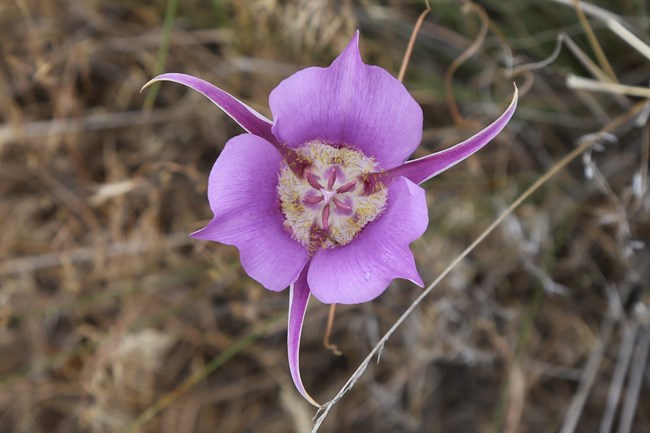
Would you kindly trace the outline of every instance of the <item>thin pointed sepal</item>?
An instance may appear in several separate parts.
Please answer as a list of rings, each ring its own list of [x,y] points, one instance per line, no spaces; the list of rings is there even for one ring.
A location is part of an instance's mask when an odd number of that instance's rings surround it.
[[[402,165],[382,173],[378,173],[374,176],[370,176],[369,181],[388,184],[398,177],[402,176],[419,185],[457,164],[481,149],[499,134],[505,127],[514,114],[518,100],[518,90],[516,85],[511,103],[501,116],[483,130],[466,140],[449,148],[418,159],[406,162]]]
[[[301,333],[305,314],[310,296],[310,291],[307,281],[307,275],[308,265],[306,265],[297,280],[290,287],[290,294],[288,324],[287,341],[289,366],[292,379],[296,388],[303,397],[311,404],[320,409],[321,405],[313,399],[305,389],[300,374],[299,357]]]
[[[199,78],[190,75],[177,73],[166,73],[153,78],[142,87],[141,91],[154,83],[162,81],[169,81],[184,85],[200,93],[209,99],[248,132],[263,138],[277,146],[278,141],[272,133],[272,122],[264,116],[225,91]]]

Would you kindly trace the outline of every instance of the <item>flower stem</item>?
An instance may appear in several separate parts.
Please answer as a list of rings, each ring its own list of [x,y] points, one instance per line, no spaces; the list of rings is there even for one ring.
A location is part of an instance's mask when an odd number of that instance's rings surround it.
[[[341,356],[342,353],[335,344],[330,343],[331,330],[332,331],[336,308],[336,304],[331,304],[329,310],[327,326],[323,340],[324,347],[332,352],[337,356]]]

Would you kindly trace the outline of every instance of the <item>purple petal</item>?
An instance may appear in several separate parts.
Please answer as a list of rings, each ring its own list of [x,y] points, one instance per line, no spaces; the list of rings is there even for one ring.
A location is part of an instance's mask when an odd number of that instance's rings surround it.
[[[423,283],[417,271],[413,255],[409,248],[409,244],[422,235],[428,225],[428,215],[424,190],[407,179],[398,177],[389,187],[388,207],[380,217],[368,224],[360,234],[349,244],[341,247],[319,250],[312,259],[308,274],[308,284],[314,296],[322,302],[350,304],[369,301],[380,295],[394,278],[405,278],[421,286]]]
[[[412,154],[421,141],[422,127],[422,110],[402,84],[382,68],[367,65],[362,62],[358,46],[359,35],[358,31],[347,47],[328,68],[311,67],[301,71],[284,80],[270,94],[270,106],[274,119],[273,133],[282,142],[294,148],[316,139],[335,144],[347,145],[373,157],[384,170],[400,165]]]
[[[294,282],[307,261],[307,250],[285,231],[277,193],[278,175],[281,157],[277,150],[269,143],[256,135],[243,134],[228,141],[212,169],[208,185],[208,198],[215,218],[205,227],[191,235],[196,238],[215,241],[235,246],[239,249],[242,266],[249,275],[268,289],[274,291],[282,290]]]
[[[309,395],[305,389],[301,379],[299,364],[299,354],[301,334],[304,318],[307,306],[309,300],[310,292],[307,282],[307,265],[301,273],[298,279],[291,285],[290,290],[287,342],[289,365],[291,376],[295,386],[302,396],[314,406],[319,407],[321,406]]]
[[[388,183],[392,179],[403,176],[418,184],[422,183],[462,161],[479,150],[497,136],[507,124],[513,115],[517,105],[518,95],[517,87],[515,85],[515,91],[511,103],[504,113],[490,125],[464,142],[457,144],[452,147],[416,160],[410,161],[399,167],[397,167],[382,174],[381,179]]]
[[[276,144],[277,141],[271,131],[271,121],[230,94],[203,80],[190,75],[175,73],[165,73],[154,78],[144,85],[142,89],[156,82],[163,81],[169,81],[181,84],[199,92],[209,99],[249,133],[262,137],[271,143]]]

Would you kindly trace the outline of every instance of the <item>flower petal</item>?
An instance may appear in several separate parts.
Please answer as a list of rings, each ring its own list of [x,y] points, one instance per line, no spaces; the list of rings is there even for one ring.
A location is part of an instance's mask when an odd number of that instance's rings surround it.
[[[143,89],[156,82],[163,81],[169,81],[179,83],[199,92],[209,99],[249,133],[262,137],[271,143],[275,145],[277,141],[271,131],[271,121],[242,102],[230,94],[203,80],[190,75],[175,73],[165,73],[154,78],[144,85]]]
[[[270,94],[270,106],[274,119],[273,133],[282,142],[294,148],[313,140],[319,139],[334,144],[344,144],[357,149],[374,158],[384,170],[400,165],[412,154],[421,141],[422,129],[422,110],[403,85],[382,68],[364,64],[361,59],[358,46],[359,35],[358,31],[347,47],[328,68],[311,67],[296,73],[279,84]]]
[[[193,233],[193,237],[236,246],[240,253],[242,266],[249,275],[268,289],[274,291],[282,290],[294,282],[307,261],[307,250],[285,231],[277,193],[278,175],[281,157],[277,150],[269,143],[256,135],[243,134],[228,141],[212,169],[208,185],[208,197],[214,216],[211,222],[203,229]]]
[[[498,135],[507,124],[513,115],[517,105],[518,97],[518,90],[515,85],[515,91],[511,102],[509,106],[502,115],[487,127],[467,140],[442,151],[408,162],[400,166],[381,174],[380,179],[387,183],[396,178],[403,176],[418,184],[422,183],[462,161],[482,148]]]
[[[290,294],[288,324],[287,342],[289,365],[291,376],[295,386],[302,396],[314,406],[319,407],[321,406],[307,393],[302,382],[299,367],[299,354],[301,334],[304,318],[307,306],[309,300],[310,292],[307,282],[307,267],[306,265],[299,277],[290,287]]]
[[[407,179],[398,177],[390,186],[388,193],[388,206],[384,214],[366,226],[356,239],[347,245],[335,248],[319,250],[312,259],[307,278],[310,289],[314,296],[322,302],[351,304],[369,301],[380,295],[394,278],[405,278],[421,286],[423,283],[417,271],[413,255],[409,248],[409,244],[422,235],[428,225],[428,214],[424,190]]]

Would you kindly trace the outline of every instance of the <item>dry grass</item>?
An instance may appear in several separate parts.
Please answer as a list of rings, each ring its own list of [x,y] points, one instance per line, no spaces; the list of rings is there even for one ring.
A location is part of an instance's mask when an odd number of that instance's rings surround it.
[[[175,10],[162,0],[152,2],[102,1],[8,0],[0,3],[0,217],[5,229],[0,232],[0,432],[310,432],[314,411],[298,397],[289,379],[285,349],[285,318],[289,295],[268,293],[244,274],[234,248],[190,240],[186,235],[211,217],[205,198],[207,174],[224,143],[240,130],[200,96],[173,85],[163,85],[149,111],[138,88],[158,70],[190,73],[208,79],[268,114],[267,94],[283,78],[305,65],[326,65],[346,43],[355,28],[361,28],[364,59],[397,73],[412,28],[425,4],[412,1],[182,1]],[[513,79],[523,92],[515,119],[498,139],[474,158],[428,183],[431,225],[423,238],[412,245],[424,280],[431,283],[503,210],[546,172],[558,170],[436,286],[382,348],[380,363],[372,363],[323,421],[321,432],[646,432],[650,430],[649,309],[650,223],[648,106],[643,98],[650,72],[647,50],[650,13],[644,1],[598,2],[612,14],[583,5],[583,18],[571,0],[484,1],[465,11],[460,2],[435,1],[421,29],[404,82],[424,108],[425,136],[420,155],[466,138],[495,117],[509,98]],[[410,284],[398,281],[374,303],[339,307],[331,339],[345,354],[337,358],[321,346],[328,306],[312,304],[305,327],[301,357],[307,388],[322,401],[332,398],[380,339],[422,291]],[[557,163],[581,145],[587,150],[561,170]],[[585,88],[566,78],[572,75],[592,79]],[[171,28],[165,65],[159,48]],[[550,59],[559,36],[562,46]]]

